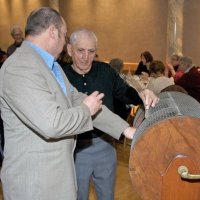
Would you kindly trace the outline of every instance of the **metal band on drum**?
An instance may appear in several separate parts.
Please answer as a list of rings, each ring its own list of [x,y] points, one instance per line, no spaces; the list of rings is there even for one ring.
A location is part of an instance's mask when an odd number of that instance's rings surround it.
[[[159,94],[160,101],[159,102],[156,106],[155,108],[151,107],[148,112],[148,116],[145,120],[144,115],[145,117],[144,112],[145,112],[143,107],[139,108],[134,119],[133,125],[137,127],[138,127],[136,131],[132,140],[132,144],[131,148],[134,149],[134,147],[137,142],[142,135],[145,134],[145,130],[157,123],[165,119],[171,118],[179,116],[179,117],[184,116],[189,116],[193,117],[200,118],[200,104],[195,99],[188,95],[180,92],[176,92],[170,91],[172,92],[163,92]]]

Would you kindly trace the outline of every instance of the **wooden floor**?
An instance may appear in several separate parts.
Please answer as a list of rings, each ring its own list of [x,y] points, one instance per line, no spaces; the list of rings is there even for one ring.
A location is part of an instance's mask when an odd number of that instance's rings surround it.
[[[130,147],[128,144],[124,150],[123,144],[119,143],[116,143],[117,155],[118,159],[117,170],[116,182],[115,193],[115,200],[142,200],[133,192],[130,178],[128,170],[128,164]],[[89,200],[97,200],[94,189],[91,185],[90,195]],[[0,200],[3,200],[2,188],[0,185]]]

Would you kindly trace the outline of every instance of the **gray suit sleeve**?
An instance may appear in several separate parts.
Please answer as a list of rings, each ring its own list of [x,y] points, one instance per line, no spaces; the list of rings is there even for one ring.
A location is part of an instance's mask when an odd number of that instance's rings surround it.
[[[121,135],[124,131],[129,125],[127,122],[122,119],[117,115],[112,112],[105,106],[103,106],[101,111],[93,118],[93,126],[97,128],[117,139],[119,139]],[[83,94],[79,92],[77,92],[76,88],[74,88],[73,95],[73,105],[80,105],[80,104],[86,96],[86,95]]]
[[[56,100],[56,95],[51,92],[48,86],[47,81],[44,75],[40,73],[38,69],[31,67],[27,67],[27,62],[26,64],[13,67],[9,65],[4,72],[3,91],[3,97],[5,101],[12,110],[18,117],[21,121],[29,127],[34,130],[39,134],[46,138],[57,138],[75,134],[79,134],[86,131],[93,129],[92,121],[88,107],[82,104],[78,106],[69,108],[61,106]]]
[[[129,124],[125,121],[122,119],[117,115],[112,112],[105,106],[103,106],[101,111],[97,114],[93,120],[94,127],[95,127],[110,135],[116,139],[119,139],[121,135],[128,126],[129,128]]]

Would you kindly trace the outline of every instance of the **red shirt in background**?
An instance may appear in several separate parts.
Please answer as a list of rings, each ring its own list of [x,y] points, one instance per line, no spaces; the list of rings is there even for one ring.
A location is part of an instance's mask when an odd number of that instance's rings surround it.
[[[190,95],[194,98],[199,102],[200,102],[200,67],[196,67],[194,66],[186,73],[185,73],[179,78],[175,80],[175,84],[176,84],[184,88],[188,93]]]

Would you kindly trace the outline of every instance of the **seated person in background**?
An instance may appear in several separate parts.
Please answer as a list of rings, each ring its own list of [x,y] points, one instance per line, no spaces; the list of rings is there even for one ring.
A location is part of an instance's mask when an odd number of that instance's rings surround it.
[[[145,52],[141,53],[141,57],[140,55],[141,61],[140,60],[139,64],[135,72],[135,75],[139,75],[138,76],[142,74],[142,73],[146,73],[149,74],[149,68],[150,64],[153,60],[153,58],[152,54],[148,51],[143,51]]]
[[[192,59],[188,57],[181,57],[179,67],[184,73],[179,79],[175,80],[175,83],[180,86],[184,88],[188,93],[190,95],[198,101],[200,102],[200,67],[197,67],[192,64]]]
[[[148,84],[147,88],[151,90],[156,94],[158,94],[165,88],[171,85],[174,85],[174,81],[173,78],[169,78],[164,75],[165,71],[165,67],[163,63],[160,61],[156,60],[151,63],[149,68],[150,76],[149,84]]]
[[[115,70],[120,76],[123,80],[126,80],[126,75],[122,73],[122,71],[124,64],[123,60],[122,60],[118,58],[113,58],[115,59],[111,59],[109,63],[110,66],[114,69],[115,69]]]
[[[183,73],[179,68],[180,59],[182,56],[182,54],[178,53],[180,54],[174,54],[172,55],[170,63],[168,64],[165,70],[165,75],[170,78],[171,77],[175,78],[173,79],[176,80],[182,76],[183,74]]]
[[[14,40],[14,43],[8,47],[7,51],[7,55],[9,56],[15,51],[17,47],[20,47],[23,41],[23,33],[20,27],[21,26],[16,25],[12,27],[11,30],[11,35]]]
[[[1,67],[6,59],[7,59],[7,55],[5,51],[0,50],[0,69]]]
[[[139,91],[140,89],[144,89],[146,88],[149,81],[149,67],[152,61],[153,61],[153,57],[151,53],[148,51],[146,51],[142,53],[140,57],[141,57],[141,60],[135,72],[135,74],[133,78],[137,81],[140,86],[139,89],[140,87]]]
[[[125,120],[127,120],[128,116],[129,112],[130,114],[131,107],[130,107],[124,103],[124,102],[119,99],[114,97],[113,101],[114,107],[114,113],[115,113]],[[115,58],[110,60],[109,64],[114,70],[115,68],[115,70],[124,81],[126,81],[126,75],[122,73],[123,66],[124,66],[123,62],[124,61],[118,58]]]

